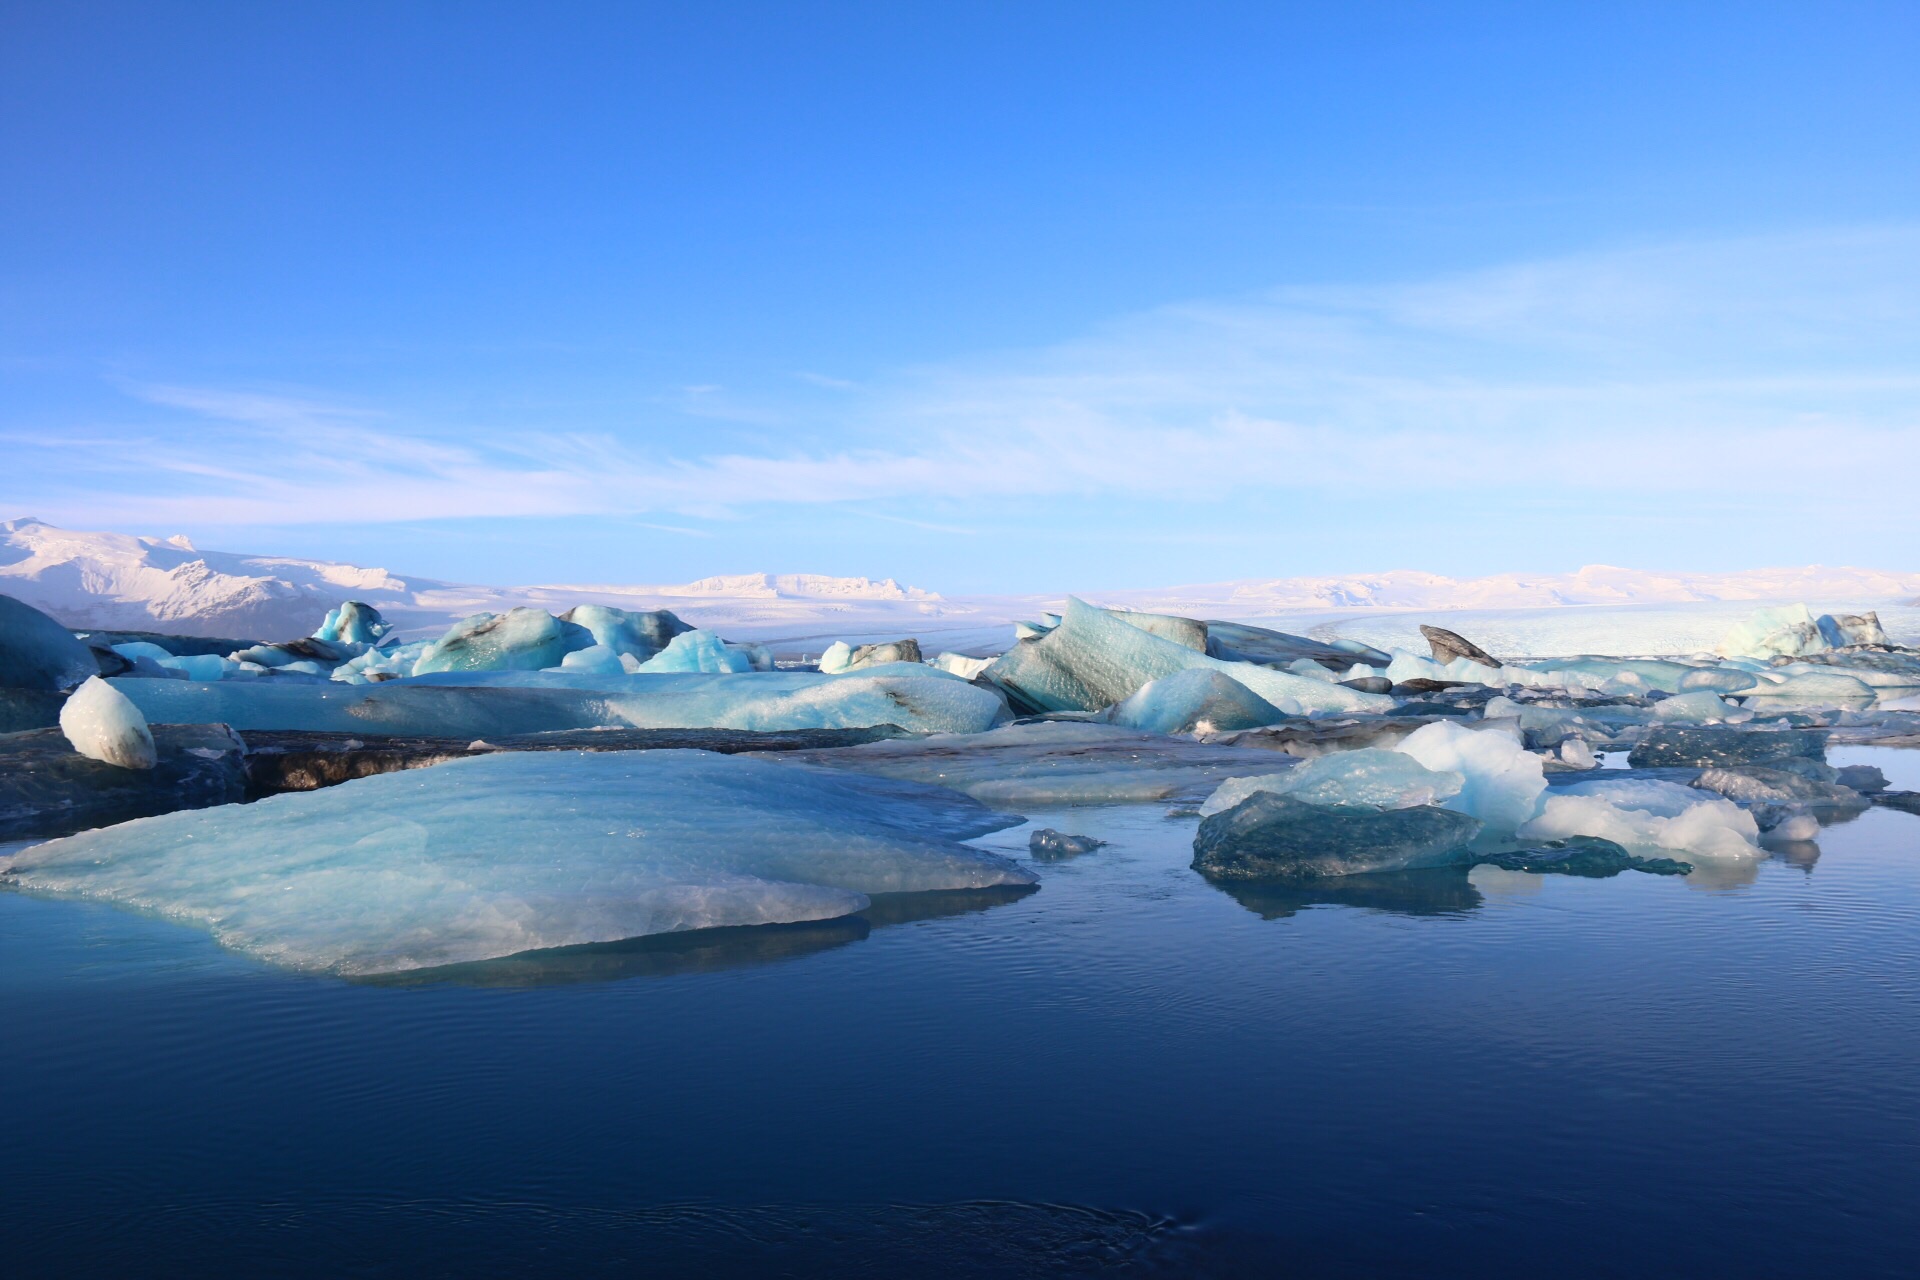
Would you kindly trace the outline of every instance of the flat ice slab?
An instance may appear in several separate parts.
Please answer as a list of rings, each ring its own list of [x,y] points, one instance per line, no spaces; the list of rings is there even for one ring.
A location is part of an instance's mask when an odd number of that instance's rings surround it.
[[[21,889],[109,901],[209,928],[222,944],[291,968],[351,975],[386,973],[682,930],[827,919],[862,910],[872,893],[984,888],[1033,882],[1031,871],[959,842],[1018,822],[953,791],[878,777],[699,751],[491,755],[240,805],[147,818],[34,846],[16,854],[7,875]]]

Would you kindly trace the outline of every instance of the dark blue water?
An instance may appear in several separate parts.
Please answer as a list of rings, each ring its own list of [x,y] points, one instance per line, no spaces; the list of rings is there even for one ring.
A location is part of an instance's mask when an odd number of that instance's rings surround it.
[[[483,966],[431,982],[379,985],[291,976],[221,952],[204,934],[104,907],[0,895],[0,1266],[7,1274],[736,1275],[1900,1275],[1920,1270],[1920,818],[1878,809],[1737,876],[1692,882],[1632,874],[1601,882],[1501,874],[1380,881],[1323,895],[1219,891],[1188,871],[1192,825],[1147,807],[1036,812],[1036,823],[1107,837],[1110,848],[1043,868],[1037,893],[883,903],[865,920]],[[1845,753],[1909,773],[1920,760],[1885,751]],[[981,843],[1022,850],[1024,828]]]

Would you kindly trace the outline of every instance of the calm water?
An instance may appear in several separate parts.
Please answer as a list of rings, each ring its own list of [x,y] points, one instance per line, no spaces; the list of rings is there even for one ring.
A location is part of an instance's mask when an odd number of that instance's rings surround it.
[[[1036,812],[1036,823],[1109,838],[1109,849],[1044,868],[1040,891],[1012,897],[884,904],[869,922],[766,931],[689,946],[616,948],[478,969],[437,982],[378,986],[290,976],[223,953],[198,932],[96,906],[0,896],[0,1255],[8,1274],[526,1275],[531,1274],[853,1275],[1151,1273],[1187,1275],[1897,1275],[1920,1269],[1920,817],[1875,810],[1718,887],[1635,874],[1598,882],[1502,875],[1391,881],[1323,896],[1220,892],[1187,870],[1193,824],[1145,807]],[[1844,751],[1835,762],[1873,760],[1920,787],[1920,753]],[[980,842],[1024,853],[1025,828]]]

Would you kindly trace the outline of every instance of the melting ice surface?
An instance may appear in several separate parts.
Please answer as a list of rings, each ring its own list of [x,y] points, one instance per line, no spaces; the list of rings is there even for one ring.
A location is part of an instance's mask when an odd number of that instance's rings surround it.
[[[865,909],[870,894],[1031,884],[1027,869],[958,842],[1017,823],[956,792],[886,778],[696,751],[545,753],[479,757],[261,801],[134,821],[27,848],[10,864],[13,883],[28,890],[106,900],[205,926],[225,945],[292,968],[358,975],[426,968],[528,951],[702,928],[829,919]]]

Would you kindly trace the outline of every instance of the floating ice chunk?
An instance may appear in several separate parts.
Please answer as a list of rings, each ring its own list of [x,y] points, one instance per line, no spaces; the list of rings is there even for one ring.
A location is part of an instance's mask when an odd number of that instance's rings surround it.
[[[1250,795],[1260,792],[1288,795],[1304,803],[1390,809],[1447,804],[1462,792],[1466,780],[1460,772],[1431,770],[1403,752],[1378,748],[1363,748],[1318,757],[1279,773],[1229,779],[1202,805],[1200,812],[1205,816],[1232,808]]]
[[[635,612],[602,605],[577,605],[560,616],[560,621],[583,627],[591,637],[594,644],[606,646],[619,654],[630,655],[642,661],[652,657],[666,647],[674,637],[694,629],[668,610]]]
[[[1861,615],[1823,615],[1815,621],[1823,638],[1831,648],[1843,648],[1859,645],[1889,645],[1890,641],[1879,620],[1875,610]]]
[[[1751,672],[1730,667],[1697,667],[1690,670],[1681,677],[1677,685],[1677,692],[1689,692],[1703,690],[1724,694],[1735,693],[1753,689],[1758,681],[1758,676]]]
[[[752,670],[751,659],[728,646],[716,633],[704,630],[692,630],[676,635],[663,650],[641,664],[639,671],[645,673],[738,673]]]
[[[1036,860],[1056,860],[1083,855],[1105,846],[1105,841],[1089,836],[1064,833],[1052,828],[1042,828],[1031,833],[1029,841],[1029,854]]]
[[[1355,657],[1361,658],[1362,674],[1372,674],[1373,666],[1384,666],[1389,661],[1388,656],[1359,642],[1339,640],[1327,643],[1264,628],[1215,620],[1206,620],[1207,653],[1217,659],[1288,667],[1304,658],[1329,667],[1350,665]]]
[[[852,646],[843,641],[835,641],[822,654],[818,663],[818,669],[823,674],[840,674],[850,669],[853,650]]]
[[[622,660],[626,656],[603,644],[597,644],[565,654],[559,666],[559,670],[604,675],[624,675],[629,670]]]
[[[1407,755],[1434,772],[1460,774],[1464,780],[1460,793],[1447,801],[1448,806],[1481,819],[1494,834],[1507,834],[1532,818],[1547,787],[1542,759],[1526,750],[1516,735],[1496,724],[1478,730],[1439,720],[1411,733],[1393,749]]]
[[[1758,827],[1752,815],[1731,802],[1683,785],[1642,779],[1612,780],[1597,777],[1557,789],[1546,800],[1538,816],[1520,828],[1518,834],[1525,839],[1562,839],[1588,835],[1613,841],[1633,851],[1671,850],[1714,859],[1738,859],[1758,856]]]
[[[1685,683],[1699,669],[1686,664],[1655,659],[1624,659],[1592,656],[1542,660],[1526,664],[1530,670],[1558,674],[1588,688],[1626,687],[1637,691],[1654,690],[1673,694],[1701,685],[1689,685]],[[1731,682],[1739,687],[1737,679]]]
[[[183,673],[187,679],[195,681],[216,681],[237,674],[240,665],[233,660],[210,654],[205,655],[173,656],[157,659],[160,666]]]
[[[590,675],[568,671],[458,672],[381,683],[224,681],[217,684],[129,679],[114,682],[155,723],[226,723],[237,729],[287,729],[472,738],[597,727],[782,729],[870,727],[889,723],[914,732],[980,732],[1004,718],[1004,707],[996,694],[918,664],[880,668],[834,677],[800,673]]]
[[[0,594],[0,687],[51,690],[67,689],[97,675],[100,668],[89,647],[51,617],[11,597]]]
[[[1388,810],[1306,804],[1292,797],[1261,791],[1232,808],[1205,818],[1195,838],[1193,868],[1214,879],[1293,880],[1393,872],[1464,864],[1466,846],[1482,831],[1481,821],[1462,813],[1430,806]]]
[[[1653,728],[1632,751],[1628,762],[1635,768],[1684,767],[1714,767],[1749,764],[1770,764],[1789,757],[1824,762],[1827,734],[1814,730],[1783,730],[1663,725]]]
[[[979,675],[995,661],[993,657],[975,658],[952,652],[943,652],[928,662],[928,665],[963,679],[970,680]]]
[[[757,644],[728,642],[729,648],[747,660],[750,671],[769,672],[776,670],[777,666],[773,651],[765,646]],[[641,668],[637,663],[631,670],[637,671]]]
[[[1857,665],[1855,661],[1842,657],[1836,660],[1820,662],[1791,662],[1772,668],[1770,675],[1791,680],[1803,676],[1821,676],[1842,675],[1873,688],[1909,688],[1920,682],[1920,676],[1912,670],[1897,667],[1886,669]],[[1763,695],[1770,693],[1768,685],[1764,682],[1749,692]]]
[[[1820,652],[1830,647],[1816,620],[1804,604],[1759,609],[1727,633],[1716,650],[1723,657],[1751,657],[1796,656]]]
[[[1726,703],[1711,690],[1701,689],[1662,700],[1653,706],[1652,713],[1655,719],[1668,722],[1702,724],[1730,722],[1752,718],[1752,712],[1742,712]]]
[[[89,758],[128,769],[152,769],[157,759],[153,738],[142,713],[128,698],[99,676],[89,678],[66,699],[59,716],[60,728],[76,751]]]
[[[432,646],[432,642],[420,641],[379,649],[372,649],[335,668],[331,674],[333,680],[345,683],[367,683],[404,677],[411,675],[421,656]]]
[[[1039,639],[1019,644],[982,673],[1020,703],[1041,710],[1096,710],[1121,702],[1149,682],[1188,668],[1202,667],[1224,672],[1282,711],[1385,711],[1393,706],[1391,699],[1246,663],[1221,661],[1123,622],[1111,614],[1070,598],[1062,624]]]
[[[149,818],[22,850],[12,862],[14,884],[29,890],[107,900],[208,927],[222,944],[289,967],[353,975],[391,972],[666,932],[830,918],[862,910],[872,894],[1031,884],[1033,875],[1012,862],[958,842],[1017,822],[940,788],[696,750],[620,753],[543,753],[484,756],[241,805]]]
[[[1231,776],[1267,772],[1286,765],[1288,757],[1272,751],[1207,743],[1087,722],[1045,722],[1007,726],[972,735],[943,734],[916,740],[895,740],[819,752],[793,753],[786,758],[948,786],[991,805],[1010,807],[1200,800]]]
[[[1851,674],[1830,668],[1806,667],[1791,673],[1761,673],[1759,684],[1744,696],[1763,709],[1769,699],[1805,706],[1865,706],[1877,696],[1874,687]]]
[[[147,641],[132,641],[110,646],[112,651],[131,661],[143,658],[158,662],[162,662],[175,656],[172,652],[161,646]]]
[[[1189,668],[1150,682],[1110,710],[1109,718],[1112,724],[1166,734],[1239,730],[1277,723],[1285,718],[1284,713],[1233,678],[1217,670]]]
[[[313,634],[313,638],[331,642],[375,646],[386,638],[392,630],[392,624],[388,623],[372,605],[357,601],[348,601],[328,613],[322,625]]]
[[[540,609],[521,607],[500,615],[485,613],[473,615],[452,627],[421,656],[415,667],[415,674],[478,670],[539,670],[559,665],[566,653],[595,644],[592,634],[580,625],[564,622]]]

